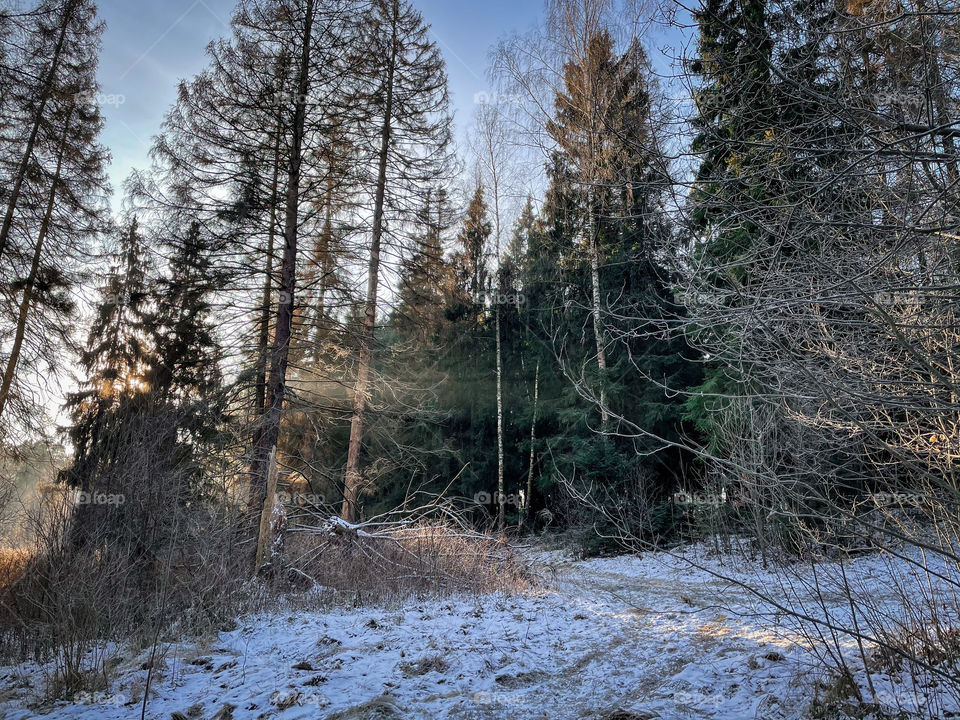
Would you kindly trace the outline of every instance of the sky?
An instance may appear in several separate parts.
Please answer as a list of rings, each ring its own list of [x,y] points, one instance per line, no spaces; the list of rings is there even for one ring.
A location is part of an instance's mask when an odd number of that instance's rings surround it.
[[[100,17],[106,22],[99,70],[105,126],[101,141],[113,152],[110,175],[114,193],[114,208],[118,210],[122,184],[133,168],[147,168],[150,143],[159,130],[164,115],[175,99],[177,83],[201,71],[207,63],[205,47],[212,39],[229,35],[229,22],[236,0],[99,0]],[[475,95],[490,91],[486,76],[489,49],[501,38],[514,31],[525,31],[536,23],[543,10],[543,0],[415,0],[415,4],[432,28],[432,34],[445,56],[457,132],[461,136],[473,113]]]

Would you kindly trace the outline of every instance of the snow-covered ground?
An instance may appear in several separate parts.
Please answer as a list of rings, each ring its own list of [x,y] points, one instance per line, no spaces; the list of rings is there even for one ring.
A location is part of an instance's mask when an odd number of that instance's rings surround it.
[[[258,718],[329,720],[373,718],[546,719],[722,718],[732,720],[806,717],[819,675],[815,658],[782,614],[736,583],[716,578],[710,568],[771,589],[775,577],[712,557],[704,546],[685,552],[707,570],[694,569],[684,560],[664,553],[578,561],[550,552],[536,555],[549,580],[543,591],[515,596],[498,595],[408,603],[396,608],[367,608],[267,614],[243,618],[236,629],[199,644],[164,644],[151,687],[147,718]],[[0,669],[0,717],[18,720],[40,716],[92,720],[139,717],[150,649],[124,655],[110,690],[73,702],[43,703],[43,669],[29,665]],[[878,557],[865,557],[847,572],[867,583],[883,568]],[[845,600],[839,595],[829,599],[841,613]]]

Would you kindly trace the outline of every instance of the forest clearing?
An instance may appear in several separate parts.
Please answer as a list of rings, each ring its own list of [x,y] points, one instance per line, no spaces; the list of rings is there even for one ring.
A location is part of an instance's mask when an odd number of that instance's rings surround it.
[[[208,720],[413,718],[933,720],[960,716],[960,4],[954,0],[79,0],[0,0],[0,717]]]
[[[824,672],[812,645],[822,643],[818,632],[793,623],[788,616],[741,587],[737,581],[768,590],[784,581],[777,573],[747,571],[734,554],[723,560],[706,545],[697,545],[677,556],[663,553],[576,561],[560,550],[534,552],[530,558],[543,583],[525,591],[397,602],[367,608],[305,609],[302,604],[240,618],[234,629],[193,641],[165,641],[160,649],[148,707],[156,717],[321,718],[575,718],[632,720],[638,718],[807,718],[859,705],[834,675]],[[112,690],[86,694],[73,702],[43,703],[43,688],[34,681],[53,669],[27,666],[0,669],[0,676],[9,688],[0,706],[10,720],[49,716],[93,720],[129,717],[140,708],[151,649],[120,649]],[[883,713],[925,710],[947,718],[958,711],[958,698],[935,682],[918,691],[877,661],[868,665]],[[855,560],[847,571],[861,579],[858,590],[872,596],[883,611],[896,611],[899,595],[878,581],[887,575],[889,558],[871,557]],[[824,567],[822,619],[849,620],[849,600],[828,579],[832,569]],[[867,686],[854,641],[838,643],[860,683]],[[801,599],[819,605],[811,586]],[[809,584],[809,570],[797,573]]]

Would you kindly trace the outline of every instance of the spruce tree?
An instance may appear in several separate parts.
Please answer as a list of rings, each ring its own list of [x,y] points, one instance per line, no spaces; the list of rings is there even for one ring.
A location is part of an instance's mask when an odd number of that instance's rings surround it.
[[[651,103],[652,79],[645,53],[637,41],[618,51],[610,35],[602,29],[586,39],[584,51],[564,64],[564,85],[555,98],[556,114],[546,128],[557,143],[546,172],[550,181],[539,229],[525,232],[527,249],[519,282],[530,309],[520,314],[533,330],[528,383],[537,386],[537,423],[545,429],[539,439],[549,448],[549,466],[543,469],[541,484],[545,490],[559,482],[573,482],[599,506],[608,507],[624,526],[647,537],[666,529],[657,514],[638,510],[663,505],[684,472],[675,447],[684,436],[684,394],[700,377],[695,355],[683,340],[681,308],[671,294],[672,280],[663,261],[675,255],[673,234],[662,206],[671,179],[664,174],[667,163],[659,147]],[[599,423],[584,414],[584,400],[599,407]]]
[[[404,214],[411,201],[449,175],[450,161],[451,119],[448,108],[447,79],[443,59],[436,44],[428,36],[428,27],[419,13],[405,0],[374,0],[362,21],[357,60],[360,71],[356,92],[349,100],[358,114],[362,165],[368,169],[367,183],[372,201],[369,251],[367,255],[365,304],[363,324],[359,340],[350,433],[344,479],[343,518],[351,522],[357,518],[359,500],[366,489],[361,464],[365,418],[370,400],[376,337],[378,298],[381,291],[382,255],[385,242],[391,239],[391,222]]]
[[[26,18],[20,18],[21,37],[26,39],[23,74],[32,69],[41,77],[38,87],[21,78],[11,92],[11,111],[0,136],[10,144],[0,148],[0,158],[16,159],[6,177],[2,226],[0,232],[0,273],[13,291],[5,297],[12,325],[3,329],[13,337],[0,372],[0,415],[13,413],[23,426],[42,410],[30,399],[43,384],[38,375],[59,370],[73,338],[77,307],[73,296],[94,253],[94,243],[106,226],[106,165],[109,156],[98,140],[103,124],[95,98],[99,90],[96,78],[99,39],[103,29],[92,3],[73,1],[41,4]]]
[[[217,248],[203,231],[199,223],[194,220],[184,232],[176,233],[166,243],[171,249],[167,271],[154,282],[154,307],[150,320],[153,349],[152,365],[146,375],[146,382],[157,406],[172,414],[184,443],[190,445],[189,450],[198,452],[211,443],[224,427],[225,398],[220,363],[222,354],[213,323],[213,299],[215,294],[222,291],[227,277],[213,262]]]
[[[475,318],[483,309],[484,298],[489,282],[488,256],[490,251],[489,240],[493,230],[488,216],[483,187],[478,184],[469,202],[461,231],[457,237],[458,249],[453,257],[457,281],[455,288],[465,303],[469,305]]]
[[[441,186],[427,194],[417,220],[418,231],[414,238],[414,245],[401,265],[399,299],[393,324],[403,338],[422,347],[428,347],[437,341],[444,319],[444,303],[450,292],[452,281],[452,270],[444,255],[443,241],[445,234],[452,224],[452,212],[449,206],[446,192]]]
[[[141,433],[146,432],[142,421],[150,407],[148,377],[154,364],[146,250],[138,221],[134,216],[119,233],[118,244],[90,329],[86,348],[81,357],[81,366],[86,374],[79,391],[69,396],[66,405],[73,422],[66,433],[73,447],[72,464],[62,472],[62,479],[90,498],[99,493],[123,500],[118,503],[80,503],[75,512],[73,543],[78,547],[107,536],[118,537],[133,530],[117,516],[128,499],[133,506],[135,498],[126,496],[131,488],[131,448],[144,441]]]
[[[772,100],[771,64],[773,60],[773,44],[765,0],[737,3],[726,0],[709,0],[694,16],[699,29],[698,56],[690,66],[701,82],[695,91],[696,114],[692,121],[697,133],[691,148],[701,157],[689,206],[695,254],[709,281],[718,291],[721,304],[735,303],[739,289],[750,282],[750,256],[758,244],[765,242],[757,211],[762,203],[764,169],[768,162],[769,132],[779,124]],[[688,416],[706,438],[710,451],[718,451],[721,442],[716,421],[730,401],[724,398],[746,393],[739,369],[720,364],[709,365],[704,382],[688,403]],[[704,328],[705,333],[723,332],[722,328]]]

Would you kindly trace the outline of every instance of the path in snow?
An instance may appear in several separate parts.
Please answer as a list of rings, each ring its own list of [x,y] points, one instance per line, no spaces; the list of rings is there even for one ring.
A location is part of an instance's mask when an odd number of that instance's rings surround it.
[[[811,698],[810,657],[748,592],[664,555],[573,561],[551,552],[538,558],[548,571],[550,589],[536,594],[404,603],[401,607],[268,614],[245,618],[237,629],[201,645],[167,644],[153,680],[147,718],[351,720],[402,718],[499,719],[710,718],[734,720],[800,718]],[[121,659],[110,693],[87,697],[84,703],[40,704],[31,700],[42,692],[43,671],[35,666],[0,669],[0,717],[22,720],[39,716],[99,720],[139,717],[148,649]]]

